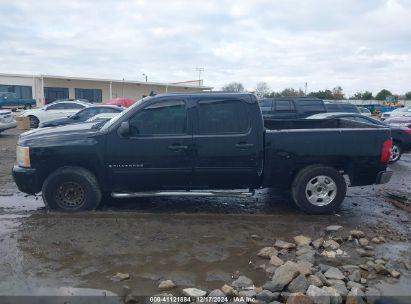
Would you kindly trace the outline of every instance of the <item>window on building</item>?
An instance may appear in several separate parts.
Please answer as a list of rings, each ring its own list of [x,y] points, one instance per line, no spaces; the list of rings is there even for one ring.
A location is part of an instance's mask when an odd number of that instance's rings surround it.
[[[31,86],[11,85],[6,85],[0,84],[0,92],[6,92],[15,93],[15,97],[21,99],[32,99],[32,88]]]
[[[185,102],[177,100],[175,101],[159,102],[148,106],[139,112],[129,120],[130,130],[133,136],[146,135],[172,135],[185,134],[187,131],[187,123]]]
[[[91,102],[102,102],[102,90],[100,89],[89,89],[75,88],[75,98],[84,99],[86,99]]]
[[[249,128],[250,123],[245,102],[238,100],[220,100],[218,101],[199,101],[199,130],[200,134],[215,134],[238,133],[245,133]]]
[[[46,105],[60,99],[68,99],[69,97],[69,92],[68,88],[56,87],[44,87],[44,93]]]

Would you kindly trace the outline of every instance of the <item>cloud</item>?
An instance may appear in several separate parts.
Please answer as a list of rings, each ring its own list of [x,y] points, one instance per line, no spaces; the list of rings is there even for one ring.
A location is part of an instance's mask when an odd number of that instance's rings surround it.
[[[35,73],[80,76],[137,79],[142,79],[141,73],[146,73],[151,81],[174,82],[197,78],[196,67],[204,67],[205,84],[219,88],[227,82],[238,81],[251,88],[261,81],[266,81],[272,89],[280,90],[286,87],[300,88],[308,81],[309,90],[332,88],[340,84],[349,95],[361,89],[376,92],[384,87],[400,94],[411,89],[411,27],[408,20],[411,13],[411,0],[305,0],[204,1],[110,0],[96,1],[76,0],[60,2],[45,0],[34,1],[28,0],[12,1],[0,0],[3,13],[0,19],[0,55],[2,59],[2,72],[19,73]]]

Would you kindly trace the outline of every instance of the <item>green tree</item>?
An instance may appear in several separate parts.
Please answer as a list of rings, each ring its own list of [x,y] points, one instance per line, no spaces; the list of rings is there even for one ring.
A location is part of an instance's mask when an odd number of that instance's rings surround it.
[[[383,89],[375,96],[375,99],[384,101],[388,97],[393,95],[389,90]]]
[[[333,88],[332,93],[333,98],[332,99],[340,100],[344,99],[344,95],[343,90],[341,86],[336,86],[338,87]]]
[[[308,96],[315,97],[322,99],[326,99],[331,100],[329,99],[334,99],[334,96],[332,91],[328,89],[322,91],[321,90],[316,92],[312,92],[308,94]]]
[[[280,92],[280,96],[288,97],[297,96],[305,96],[304,92],[300,89],[296,90],[292,88],[287,88]]]
[[[373,96],[371,92],[367,91],[363,92],[356,92],[352,97],[351,95],[350,99],[359,100],[369,100],[373,99]]]
[[[236,82],[232,82],[227,84],[222,87],[222,91],[229,92],[244,92],[244,86],[240,83]]]
[[[411,91],[410,91],[406,93],[405,92],[405,97],[407,100],[411,100]]]

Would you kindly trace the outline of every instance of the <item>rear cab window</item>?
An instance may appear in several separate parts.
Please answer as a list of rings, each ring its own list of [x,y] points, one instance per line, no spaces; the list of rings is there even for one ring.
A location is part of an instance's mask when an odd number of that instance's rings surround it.
[[[243,101],[239,99],[223,99],[219,100],[208,100],[198,101],[198,133],[201,135],[205,135],[245,133],[249,131],[250,127],[250,120],[247,111],[247,104]]]
[[[298,100],[298,107],[300,112],[305,113],[314,113],[325,112],[326,110],[324,104],[322,100],[308,99],[300,99],[302,100]]]

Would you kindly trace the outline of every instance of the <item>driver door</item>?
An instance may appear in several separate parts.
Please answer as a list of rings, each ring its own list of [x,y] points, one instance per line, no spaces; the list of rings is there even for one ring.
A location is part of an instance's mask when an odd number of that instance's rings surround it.
[[[191,123],[189,119],[187,101],[181,98],[171,99],[169,97],[165,100],[157,100],[141,109],[129,119],[130,135],[124,138],[115,131],[108,136],[107,149],[108,163],[106,164],[111,182],[115,191],[175,189],[188,189],[193,174],[192,149],[192,143],[193,139]]]

